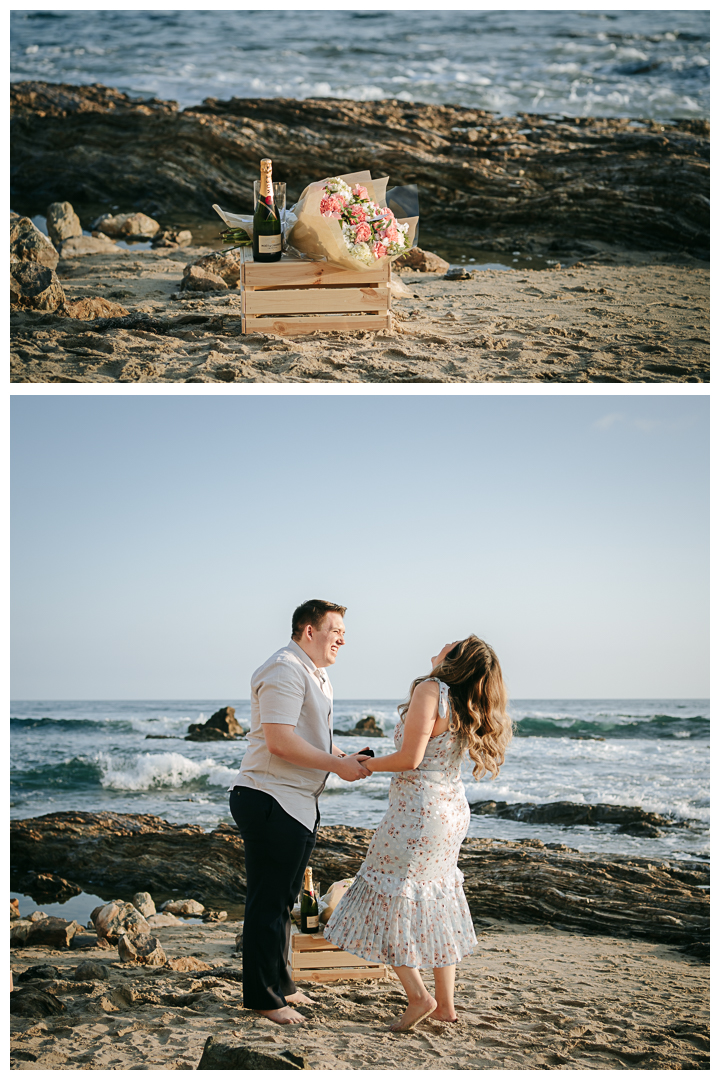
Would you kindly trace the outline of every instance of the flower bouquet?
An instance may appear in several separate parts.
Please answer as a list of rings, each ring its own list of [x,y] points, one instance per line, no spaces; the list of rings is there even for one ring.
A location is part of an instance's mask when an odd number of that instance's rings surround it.
[[[296,205],[291,208],[287,242],[290,250],[313,259],[323,259],[351,270],[381,269],[412,248],[418,217],[398,218],[386,204],[387,177],[373,181],[368,171],[329,178],[310,184],[302,193]]]

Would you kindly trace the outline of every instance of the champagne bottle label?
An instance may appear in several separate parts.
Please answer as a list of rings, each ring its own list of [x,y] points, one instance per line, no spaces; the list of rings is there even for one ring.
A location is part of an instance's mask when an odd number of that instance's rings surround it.
[[[271,235],[266,235],[258,234],[258,249],[260,253],[274,253],[281,252],[282,248],[282,239],[279,234]]]
[[[319,926],[319,915],[306,915],[306,922],[308,929],[317,929]]]

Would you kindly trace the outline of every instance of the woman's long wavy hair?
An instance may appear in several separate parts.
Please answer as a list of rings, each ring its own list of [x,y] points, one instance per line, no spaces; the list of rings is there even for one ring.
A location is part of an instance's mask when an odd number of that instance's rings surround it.
[[[455,645],[442,662],[433,669],[431,675],[448,684],[452,711],[449,727],[458,734],[462,745],[474,763],[473,776],[478,779],[488,772],[495,778],[504,762],[506,749],[512,737],[512,721],[506,711],[507,693],[498,659],[493,649],[475,635],[471,635]],[[415,688],[429,676],[423,676],[413,680],[408,701],[399,707],[400,717],[404,722]]]

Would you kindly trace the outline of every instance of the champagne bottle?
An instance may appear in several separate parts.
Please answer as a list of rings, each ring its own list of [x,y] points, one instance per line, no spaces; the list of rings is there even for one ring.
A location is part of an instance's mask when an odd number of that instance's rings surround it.
[[[310,934],[317,933],[319,929],[319,918],[317,898],[313,886],[312,875],[312,871],[309,867],[305,869],[304,884],[301,897],[301,910],[300,914],[301,932]]]
[[[267,158],[261,160],[261,176],[258,200],[253,219],[253,257],[255,262],[269,262],[281,260],[282,252],[282,234],[280,216],[274,202],[272,179],[272,160]]]

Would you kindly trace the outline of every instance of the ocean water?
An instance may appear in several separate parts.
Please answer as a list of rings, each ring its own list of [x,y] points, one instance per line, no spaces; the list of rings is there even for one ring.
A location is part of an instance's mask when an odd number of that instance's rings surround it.
[[[509,706],[517,730],[498,779],[474,781],[468,764],[462,773],[469,801],[612,803],[639,807],[669,816],[690,826],[667,829],[661,838],[620,836],[612,825],[582,826],[533,825],[472,814],[469,835],[510,839],[535,838],[547,843],[562,842],[580,850],[614,852],[651,857],[705,857],[709,850],[709,706],[706,700],[515,700]],[[250,705],[245,701],[16,701],[11,703],[11,816],[19,819],[64,810],[152,813],[174,822],[193,822],[210,829],[222,821],[231,823],[226,796],[245,753],[245,742],[192,743],[182,740],[191,722],[204,722],[218,708],[232,703],[239,721],[249,727]],[[390,774],[378,774],[350,785],[331,774],[320,804],[323,823],[376,827],[386,810]],[[376,754],[391,752],[397,701],[339,701],[335,705],[335,741],[346,751],[360,750],[369,740],[341,735],[364,716],[374,715],[387,736],[371,740]]]
[[[401,101],[464,105],[510,115],[521,112],[583,116],[614,116],[665,119],[709,117],[709,10],[514,11],[510,10],[291,11],[11,10],[11,81],[34,79],[75,84],[103,83],[129,93],[175,100],[184,108],[210,97],[348,98],[364,102],[393,97]]]

